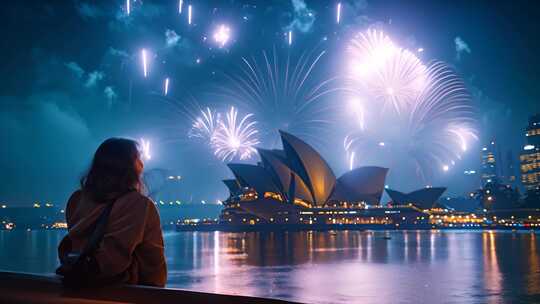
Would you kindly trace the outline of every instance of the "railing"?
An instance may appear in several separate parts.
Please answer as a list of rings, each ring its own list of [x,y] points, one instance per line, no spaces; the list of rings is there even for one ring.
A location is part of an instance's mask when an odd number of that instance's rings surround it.
[[[280,300],[241,296],[215,294],[174,289],[139,286],[122,286],[76,290],[65,289],[57,276],[52,275],[48,276],[23,273],[5,272],[0,272],[0,303],[38,303],[42,304],[53,303],[60,303],[64,304],[77,303],[166,303],[267,303],[273,304],[290,303]]]

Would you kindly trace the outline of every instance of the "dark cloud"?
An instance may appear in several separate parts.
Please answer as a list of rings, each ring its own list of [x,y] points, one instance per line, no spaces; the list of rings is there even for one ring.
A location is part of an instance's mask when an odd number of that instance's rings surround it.
[[[104,90],[104,94],[108,102],[108,107],[111,107],[113,103],[118,97],[117,93],[115,92],[113,87],[111,86],[106,86]]]
[[[100,71],[94,71],[89,73],[87,79],[85,83],[85,87],[90,88],[95,87],[99,81],[103,79],[105,76],[104,72]]]
[[[110,46],[108,53],[113,56],[123,58],[128,58],[129,56],[129,54],[124,50],[118,49],[111,47]]]
[[[305,33],[311,31],[313,25],[316,19],[316,15],[315,11],[309,8],[308,7],[305,1],[301,0],[291,0],[293,8],[292,21],[286,26],[286,30],[296,30]]]
[[[77,11],[82,18],[85,19],[91,19],[99,17],[106,15],[106,11],[102,8],[92,3],[82,2],[78,2],[77,4],[76,2],[76,7]]]
[[[0,151],[0,165],[6,178],[1,179],[3,185],[9,185],[9,191],[0,192],[1,199],[8,203],[21,204],[29,204],[35,201],[49,200],[57,203],[69,195],[88,162],[88,156],[80,151],[86,149],[94,149],[96,143],[85,121],[72,109],[60,106],[69,98],[62,93],[49,93],[32,96],[23,102],[6,97],[1,99],[0,104],[12,106],[2,107],[7,110],[0,113],[0,142],[5,143]]]
[[[471,52],[471,50],[469,46],[461,37],[457,36],[454,40],[456,54],[455,59],[458,61],[460,61],[463,53],[467,53],[470,54]]]
[[[177,46],[181,39],[181,37],[173,30],[168,29],[165,31],[166,45],[168,47],[172,47]]]
[[[76,62],[69,62],[64,65],[78,77],[76,78],[82,78],[85,72],[84,71]]]

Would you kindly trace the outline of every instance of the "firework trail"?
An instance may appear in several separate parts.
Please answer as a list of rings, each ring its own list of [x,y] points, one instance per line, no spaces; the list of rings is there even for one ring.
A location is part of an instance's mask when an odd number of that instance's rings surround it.
[[[165,80],[164,85],[164,94],[165,96],[168,95],[169,87],[169,80],[168,76]]]
[[[341,15],[341,3],[339,3],[337,4],[336,17],[336,21],[338,25],[340,23]]]
[[[147,75],[147,53],[145,49],[142,49],[141,53],[141,57],[143,69],[143,74],[146,79]]]
[[[248,112],[255,113],[259,121],[261,133],[261,140],[267,145],[276,147],[279,143],[279,137],[278,130],[284,130],[309,139],[313,142],[324,142],[320,132],[329,132],[330,124],[334,122],[332,115],[335,107],[325,96],[340,89],[336,85],[336,77],[324,79],[321,61],[325,55],[325,51],[318,52],[314,49],[304,52],[297,58],[291,58],[289,52],[284,59],[280,59],[275,49],[270,54],[264,51],[260,57],[242,58],[242,63],[236,73],[225,75],[227,79],[226,85],[219,88],[217,94],[221,100],[234,104]]]
[[[256,152],[255,146],[259,144],[259,141],[257,137],[258,132],[254,126],[258,123],[252,119],[253,114],[249,114],[239,119],[237,110],[233,107],[231,107],[224,120],[219,122],[219,126],[215,131],[211,139],[211,144],[214,149],[214,154],[223,161],[229,161],[235,158],[242,160],[251,158]]]
[[[128,16],[130,15],[131,11],[131,9],[130,0],[126,0],[126,12]]]
[[[292,41],[293,37],[292,30],[289,30],[287,35],[288,39],[288,44],[291,45],[292,45]]]
[[[190,5],[192,4],[188,5],[188,24],[191,25],[192,23],[192,5]]]
[[[183,0],[179,0],[178,7],[178,13],[181,14],[182,14],[183,8]]]

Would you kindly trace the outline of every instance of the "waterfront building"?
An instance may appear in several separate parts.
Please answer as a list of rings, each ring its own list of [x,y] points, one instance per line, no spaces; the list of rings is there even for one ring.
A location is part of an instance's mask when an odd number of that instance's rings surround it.
[[[521,152],[520,159],[521,182],[527,191],[531,191],[540,189],[540,113],[529,118],[529,123],[525,131],[526,140]]]
[[[498,151],[497,146],[495,140],[491,140],[488,144],[483,146],[481,150],[481,183],[484,188],[486,184],[494,182],[499,179],[498,172],[497,163]]]
[[[423,210],[427,210],[438,207],[444,209],[448,209],[448,207],[442,204],[437,202],[440,197],[447,189],[443,187],[428,187],[408,193],[404,193],[396,190],[389,189],[385,189],[388,194],[392,200],[391,204],[400,206],[412,204],[419,208]]]
[[[429,207],[425,201],[418,201],[416,196],[409,200],[387,206],[380,203],[388,169],[379,167],[361,167],[350,171],[337,178],[321,155],[306,143],[291,134],[280,132],[284,150],[258,150],[261,160],[257,165],[241,164],[228,164],[235,178],[223,180],[230,192],[230,196],[224,203],[224,208],[220,217],[220,224],[245,225],[270,224],[305,224],[309,225],[340,224],[370,224],[399,226],[428,224],[429,216],[426,212]],[[428,200],[435,201],[442,193],[439,188],[425,191],[432,195],[434,190],[439,194],[430,196]],[[424,190],[419,198],[423,199]]]
[[[513,187],[516,187],[517,178],[516,177],[516,160],[514,159],[514,155],[511,150],[507,150],[506,156],[504,164],[504,170],[503,174],[504,178],[504,183],[509,185]]]

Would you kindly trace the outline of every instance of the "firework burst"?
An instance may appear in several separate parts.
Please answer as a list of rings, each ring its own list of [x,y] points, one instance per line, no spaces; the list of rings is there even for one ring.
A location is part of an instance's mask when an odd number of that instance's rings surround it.
[[[195,119],[189,132],[188,133],[188,138],[196,138],[201,139],[206,141],[210,144],[217,130],[220,125],[221,119],[221,114],[216,111],[211,109],[207,107],[205,110],[200,110],[200,115]]]
[[[214,154],[223,161],[229,161],[235,158],[242,160],[251,158],[256,152],[255,146],[259,144],[259,141],[257,137],[258,133],[257,129],[255,127],[257,123],[253,118],[253,114],[248,114],[241,118],[238,117],[238,111],[233,107],[231,107],[224,120],[220,120],[218,128],[216,129],[211,138],[211,145],[214,149]]]
[[[270,53],[264,51],[260,57],[243,58],[238,73],[225,75],[229,84],[219,88],[218,93],[222,99],[228,102],[234,102],[238,107],[255,114],[259,118],[260,130],[262,130],[261,138],[268,146],[276,146],[279,142],[278,130],[285,130],[313,141],[321,141],[321,132],[327,131],[331,122],[332,104],[323,98],[327,94],[339,90],[335,85],[336,77],[326,78],[321,79],[319,64],[326,53],[325,51],[318,52],[314,49],[303,53],[297,60],[289,54],[282,60],[275,49]]]
[[[388,111],[389,105],[398,113],[415,101],[426,85],[427,67],[412,53],[396,46],[382,31],[369,30],[364,33],[360,33],[351,43],[349,47],[350,61],[348,74],[353,83],[354,88],[362,94],[369,95],[371,99],[383,104],[381,111]]]
[[[433,62],[425,65],[411,53],[396,46],[384,33],[371,30],[360,35],[352,41],[353,62],[357,65],[352,67],[354,74],[351,83],[356,98],[350,102],[347,112],[352,116],[350,132],[346,135],[343,143],[346,151],[348,166],[353,167],[355,162],[370,163],[382,163],[401,172],[408,170],[403,167],[414,168],[417,175],[426,183],[433,178],[435,170],[449,171],[467,150],[471,142],[477,140],[475,112],[471,104],[471,97],[464,83],[451,68],[441,62]],[[385,89],[392,89],[385,97]],[[386,105],[391,105],[391,109],[385,108]]]

